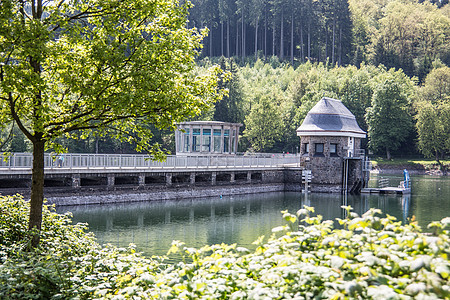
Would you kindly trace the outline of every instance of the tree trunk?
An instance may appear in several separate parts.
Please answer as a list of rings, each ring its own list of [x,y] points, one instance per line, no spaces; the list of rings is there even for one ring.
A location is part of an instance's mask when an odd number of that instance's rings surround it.
[[[202,44],[203,46],[201,52],[203,56],[207,56],[207,40],[206,38],[202,40]],[[200,24],[201,28],[202,28],[206,27],[203,25],[206,24],[202,21]]]
[[[239,56],[239,21],[237,18],[236,23],[236,51],[235,56]]]
[[[267,12],[265,12],[264,30],[264,57],[268,56],[267,55]]]
[[[230,34],[229,19],[227,19],[227,56],[229,59],[230,55]]]
[[[209,46],[210,57],[213,57],[213,30],[212,26],[213,28],[212,20],[211,23],[209,34]]]
[[[222,20],[221,23],[221,56],[224,56],[224,25]]]
[[[308,20],[308,32],[307,36],[308,42],[308,60],[312,59],[311,58],[311,31],[310,20]]]
[[[30,208],[28,228],[32,234],[31,247],[36,248],[40,241],[40,233],[42,221],[42,211],[44,191],[44,157],[45,141],[41,132],[35,132],[33,136],[27,137],[33,142],[33,154],[32,177],[30,204]],[[33,106],[33,120],[38,121],[41,117],[40,111],[42,108],[42,93],[39,89],[35,94]],[[42,0],[32,1],[32,14],[34,20],[40,20],[43,12],[43,4]],[[39,60],[30,55],[29,62],[36,76],[41,77],[41,65]]]
[[[241,28],[242,30],[242,57],[245,57],[246,53],[245,52],[245,31],[244,14],[242,9],[242,16],[241,20],[242,22],[242,26],[241,24],[242,28]]]
[[[304,63],[305,54],[304,51],[304,47],[303,30],[303,22],[300,22],[300,51],[301,63]]]
[[[256,21],[255,30],[255,59],[259,58],[258,57],[257,53],[258,49],[258,36],[259,20],[259,16]]]
[[[435,159],[438,165],[439,165],[439,169],[445,177],[446,175],[447,177],[448,172],[447,168],[444,164],[440,159],[442,158],[440,157],[444,158],[443,154],[441,157],[441,153],[439,151],[435,151]]]
[[[342,29],[340,25],[339,27],[339,38],[338,55],[338,65],[341,66],[342,64]]]
[[[275,26],[276,28],[275,23],[275,21],[273,21],[272,36],[272,56],[276,56],[275,51],[276,36],[275,32],[276,34]]]
[[[332,41],[332,63],[334,66],[335,60],[335,38],[336,22],[334,18],[333,22],[333,26]]]
[[[291,19],[291,63],[293,66],[294,62],[294,12],[292,12]]]
[[[30,203],[29,226],[29,231],[33,230],[34,232],[31,244],[32,247],[36,247],[39,243],[40,239],[40,232],[42,220],[42,213],[44,182],[44,151],[45,141],[41,138],[37,138],[33,143],[33,159],[32,174],[31,197]]]
[[[440,165],[441,166],[440,158],[439,151],[435,151],[435,159],[439,166]]]
[[[387,160],[391,160],[391,156],[390,149],[388,148],[386,148],[386,154]]]
[[[323,60],[325,63],[328,63],[328,57],[329,59],[328,52],[328,22],[326,22],[324,30],[325,34],[325,51],[324,55]],[[322,53],[320,50],[320,55],[322,55]],[[319,62],[321,59],[321,57],[319,57]]]
[[[284,13],[282,9],[281,18],[281,22],[280,27],[281,25],[280,32],[280,60],[283,60],[284,58]]]

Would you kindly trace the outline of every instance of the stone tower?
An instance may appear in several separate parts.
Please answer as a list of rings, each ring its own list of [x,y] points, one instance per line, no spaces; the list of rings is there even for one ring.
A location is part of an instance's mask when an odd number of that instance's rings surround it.
[[[345,192],[358,193],[361,189],[367,183],[369,174],[365,167],[366,163],[365,151],[360,149],[361,139],[366,138],[366,133],[361,129],[357,123],[354,115],[343,105],[341,101],[335,99],[324,97],[309,111],[302,124],[297,130],[297,134],[301,140],[300,156],[301,165],[306,169],[311,170],[313,177],[311,184],[311,190],[321,192]]]

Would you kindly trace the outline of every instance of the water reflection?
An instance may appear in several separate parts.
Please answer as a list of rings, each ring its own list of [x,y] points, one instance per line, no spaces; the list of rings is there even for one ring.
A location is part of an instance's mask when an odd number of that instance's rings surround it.
[[[425,228],[428,223],[450,215],[450,178],[413,177],[413,194],[404,196],[390,195],[377,195],[345,196],[330,194],[272,193],[175,201],[65,207],[58,208],[60,212],[73,211],[74,222],[87,222],[100,243],[111,243],[124,248],[130,243],[136,243],[139,250],[148,255],[161,255],[166,253],[173,240],[180,240],[190,247],[200,247],[206,244],[235,243],[244,247],[253,248],[252,242],[262,235],[270,236],[272,228],[284,224],[280,211],[287,210],[294,213],[305,205],[315,207],[316,214],[320,214],[326,219],[345,218],[345,211],[340,206],[351,205],[356,213],[363,214],[371,207],[378,208],[404,222],[415,215],[419,225]],[[390,185],[396,185],[402,177],[390,176]],[[372,186],[376,185],[376,178],[373,178]]]
[[[409,216],[410,198],[412,197],[409,195],[403,195],[401,198],[401,205],[403,214],[402,215],[403,218],[402,219],[403,223],[406,223]]]
[[[270,236],[272,228],[283,224],[280,211],[287,210],[294,213],[304,205],[315,207],[316,214],[320,214],[326,219],[344,218],[345,211],[340,207],[344,204],[351,205],[357,213],[361,214],[365,212],[371,207],[379,207],[404,220],[409,216],[409,212],[404,210],[404,199],[396,197],[380,197],[366,196],[360,197],[350,196],[345,199],[339,195],[325,194],[269,193],[234,197],[212,198],[176,201],[70,207],[62,209],[72,211],[74,218],[74,222],[87,222],[90,228],[96,235],[100,243],[112,243],[118,246],[125,247],[130,243],[136,243],[139,251],[143,251],[148,255],[164,255],[170,247],[172,240],[181,240],[191,247],[200,247],[206,244],[229,243],[236,243],[242,246],[252,248],[252,242],[259,236],[263,235]]]

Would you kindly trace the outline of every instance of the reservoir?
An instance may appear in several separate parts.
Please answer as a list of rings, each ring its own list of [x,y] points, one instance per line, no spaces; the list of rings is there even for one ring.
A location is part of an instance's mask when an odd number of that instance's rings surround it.
[[[158,201],[105,205],[71,206],[58,207],[57,211],[61,213],[68,211],[73,212],[73,223],[86,222],[100,244],[110,243],[120,247],[126,247],[131,243],[136,244],[137,250],[149,256],[166,254],[173,240],[183,241],[188,247],[200,247],[207,244],[236,243],[240,246],[254,249],[252,242],[263,235],[267,238],[271,235],[271,228],[284,224],[280,212],[284,210],[294,213],[305,205],[316,207],[315,212],[327,219],[344,218],[343,205],[351,205],[356,213],[362,214],[370,208],[379,208],[385,213],[395,216],[400,221],[407,222],[413,216],[425,232],[429,223],[450,216],[450,178],[446,176],[412,176],[412,195],[371,195],[344,196],[337,194],[315,193],[308,194],[284,192],[229,196],[222,196],[174,201]],[[402,176],[382,176],[389,179],[390,186],[397,186],[402,179]],[[376,188],[379,177],[373,176],[368,186]]]

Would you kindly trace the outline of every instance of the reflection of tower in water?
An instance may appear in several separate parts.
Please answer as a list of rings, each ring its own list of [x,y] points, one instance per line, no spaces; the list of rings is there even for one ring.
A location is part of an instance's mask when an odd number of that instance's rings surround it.
[[[304,196],[301,200],[301,205],[302,209],[305,206],[311,206],[310,196],[309,193],[305,193],[301,195],[305,195]]]
[[[403,223],[407,224],[409,214],[410,206],[410,194],[406,194],[408,195],[403,195],[401,201],[402,212],[403,218]]]

